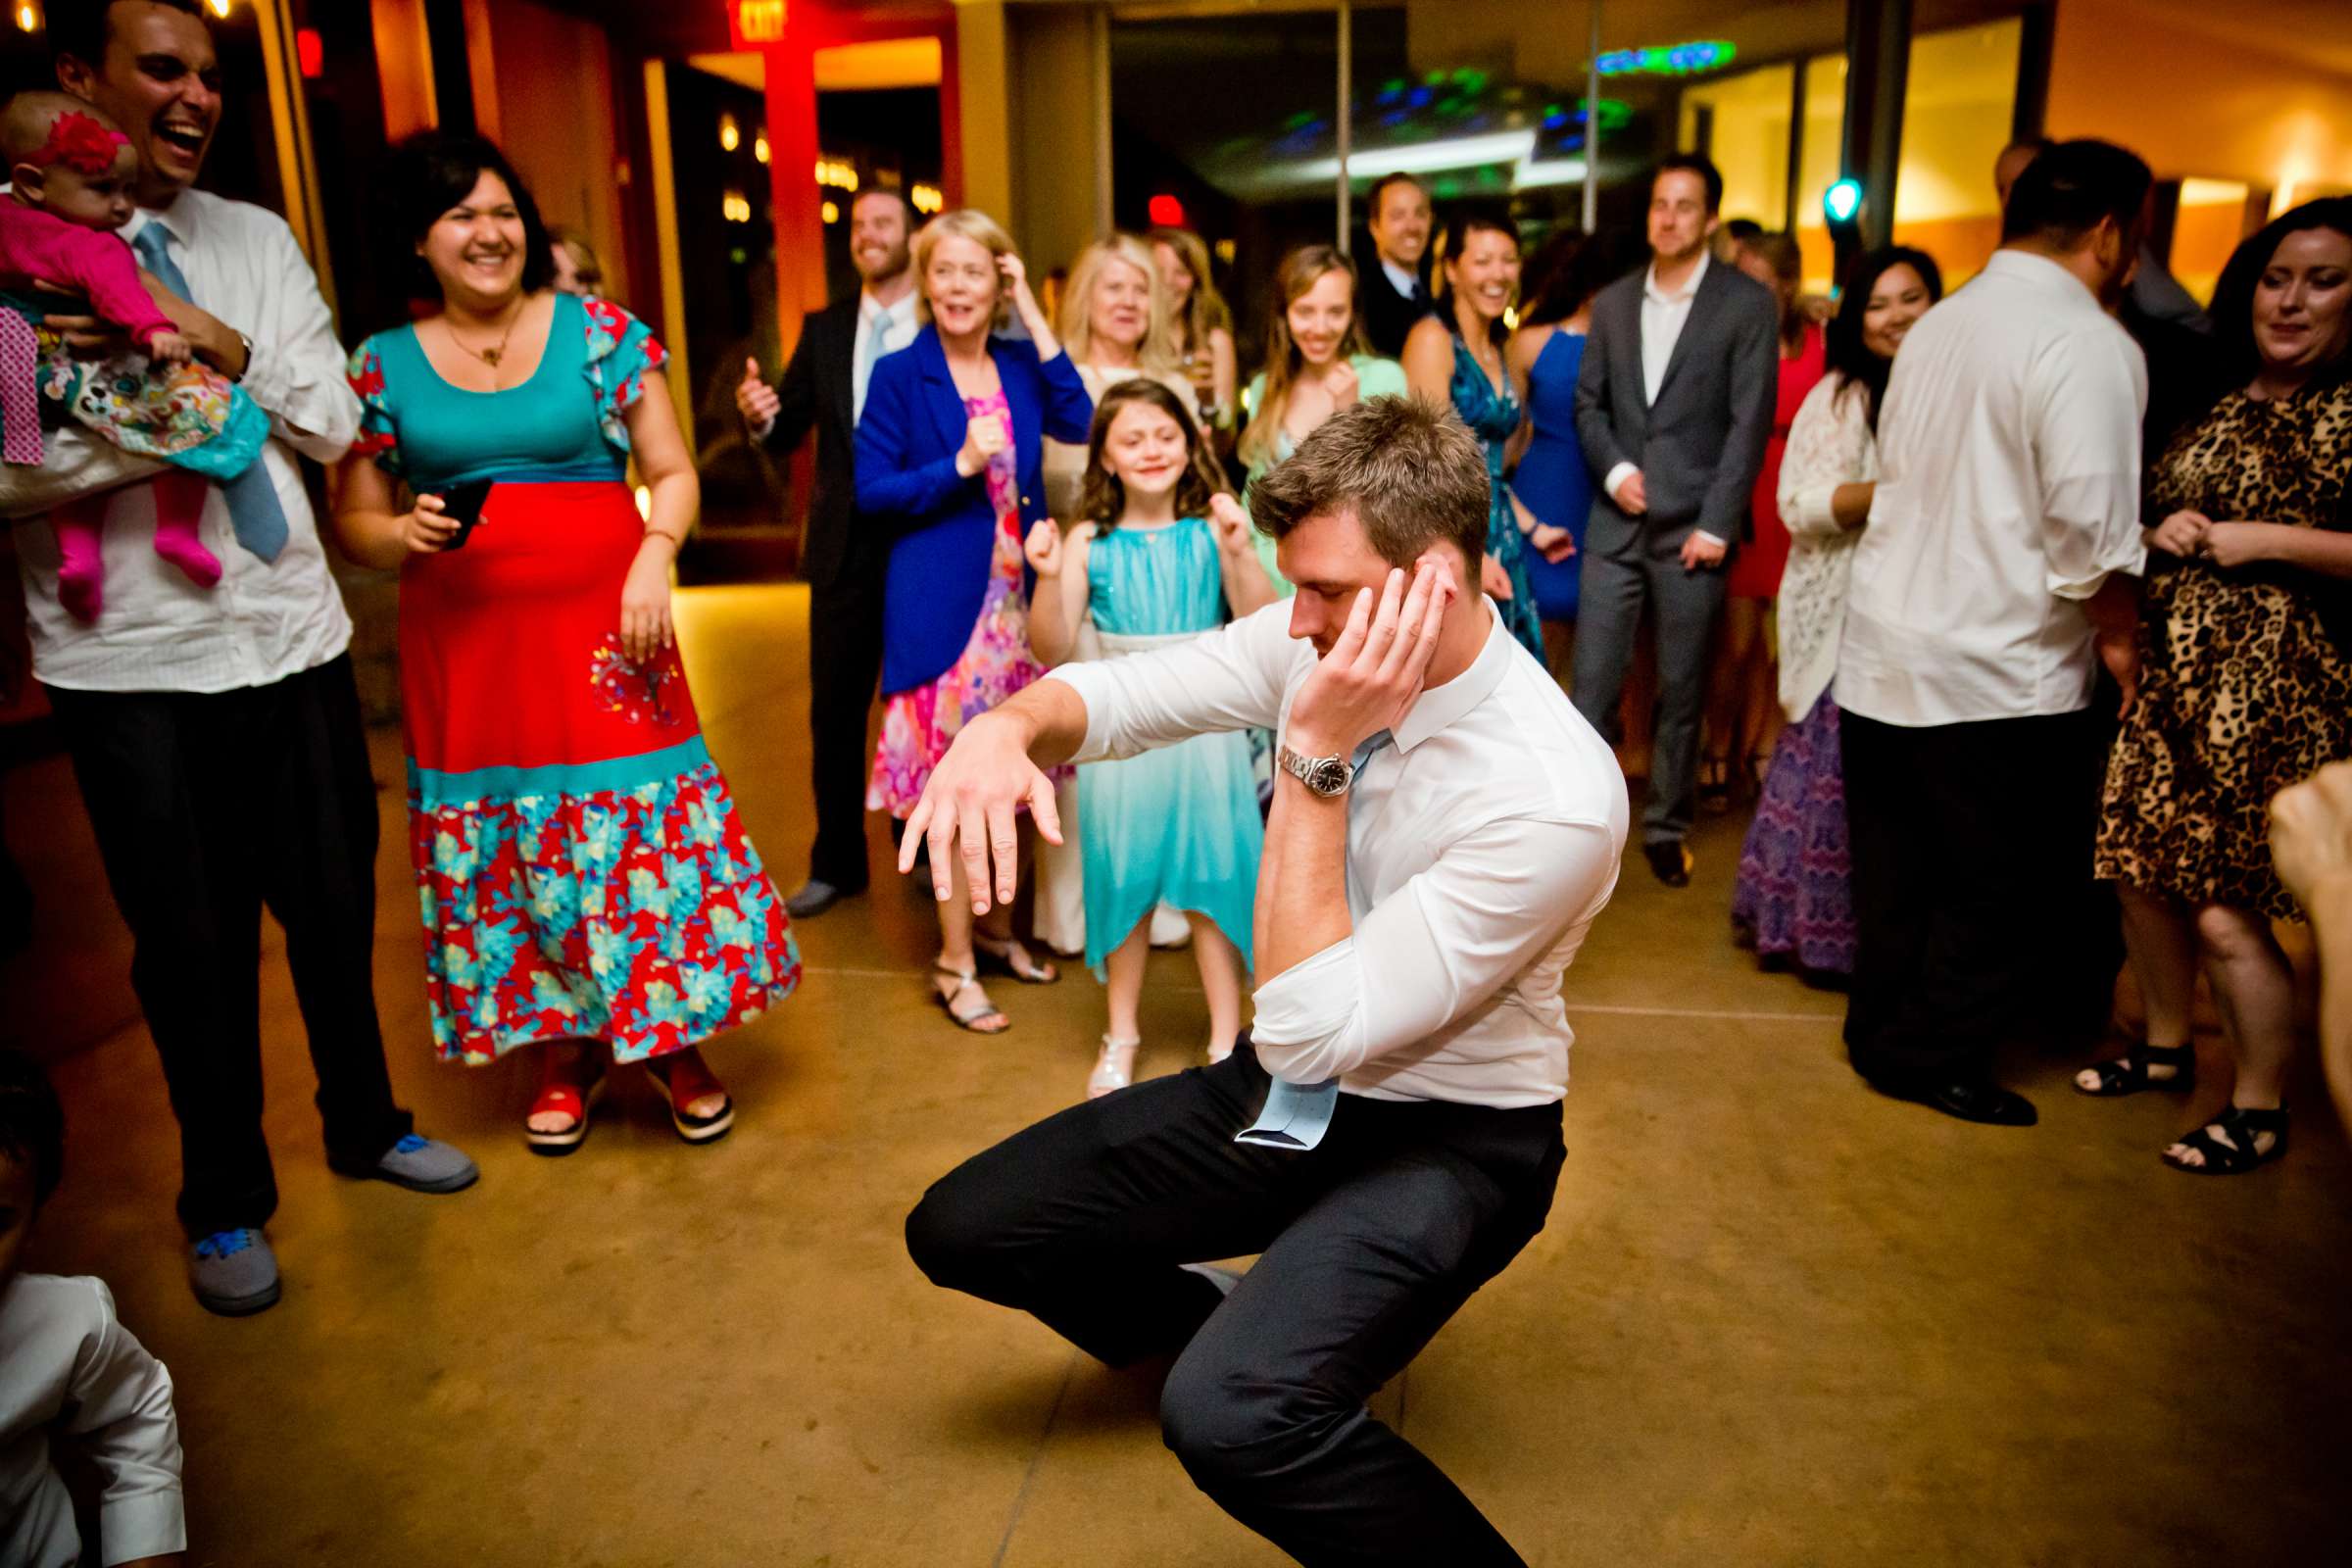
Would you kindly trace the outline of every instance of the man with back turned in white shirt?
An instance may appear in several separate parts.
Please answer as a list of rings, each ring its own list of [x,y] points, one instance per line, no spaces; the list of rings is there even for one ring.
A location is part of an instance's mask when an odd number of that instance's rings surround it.
[[[122,232],[148,270],[198,310],[181,331],[271,417],[273,437],[247,475],[209,492],[199,533],[223,567],[218,585],[200,589],[154,554],[152,468],[70,427],[51,435],[48,463],[7,476],[35,665],[73,762],[114,896],[135,940],[130,977],[158,1050],[181,1136],[180,1218],[189,1240],[190,1286],[206,1308],[231,1316],[261,1310],[279,1298],[276,1262],[262,1230],[277,1200],[264,1129],[258,965],[263,907],[276,915],[309,1041],[329,1165],[341,1172],[432,1193],[455,1192],[475,1180],[473,1163],[450,1146],[418,1137],[391,1095],[372,989],[377,799],[348,654],[351,626],[324,556],[294,454],[331,463],[351,444],[360,415],[330,316],[287,224],[263,210],[191,189],[220,117],[220,72],[197,0],[102,0],[49,12],[60,85],[103,109],[127,134],[139,161],[136,215]],[[58,546],[40,514],[65,498],[113,488],[104,528],[106,602],[95,621],[78,620],[58,602]],[[68,305],[47,319],[77,346],[113,354],[112,329]]]
[[[1383,397],[1340,413],[1250,493],[1297,597],[1176,649],[1056,670],[960,733],[909,820],[902,869],[925,835],[938,897],[960,854],[978,910],[1014,896],[1015,811],[1025,804],[1053,838],[1053,788],[1040,766],[1132,755],[1205,732],[1263,727],[1276,733],[1280,765],[1257,890],[1255,1028],[1223,1063],[1143,1083],[1061,1112],[971,1159],[934,1185],[907,1222],[909,1251],[935,1283],[1027,1311],[1109,1364],[1176,1354],[1161,1402],[1163,1434],[1198,1485],[1237,1519],[1307,1564],[1518,1564],[1522,1559],[1450,1480],[1363,1405],[1543,1226],[1562,1161],[1561,1109],[1570,1042],[1561,976],[1613,888],[1628,827],[1627,797],[1611,752],[1467,584],[1478,582],[1488,503],[1482,449],[1447,410]],[[1264,1255],[1240,1282],[1197,1265],[1255,1251]]]
[[[1841,723],[1859,945],[1844,1034],[1854,1068],[1882,1090],[1973,1122],[2023,1127],[2036,1120],[2032,1102],[1992,1081],[1993,1052],[2076,1009],[2087,966],[2113,951],[2113,904],[2102,906],[2089,868],[2109,715],[2091,710],[2100,664],[2116,678],[2128,709],[2136,683],[2138,578],[2146,560],[2139,523],[2140,421],[2147,390],[2141,354],[2110,313],[2132,275],[2150,172],[2136,156],[2103,143],[2078,140],[2045,149],[2020,175],[2004,215],[2004,243],[1981,275],[1919,320],[1895,361],[1878,427],[1882,476],[1857,549],[1835,688]]]

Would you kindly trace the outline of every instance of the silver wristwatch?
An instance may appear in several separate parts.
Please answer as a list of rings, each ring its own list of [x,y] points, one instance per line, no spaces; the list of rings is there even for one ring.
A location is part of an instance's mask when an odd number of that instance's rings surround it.
[[[1320,797],[1335,798],[1346,794],[1350,787],[1356,770],[1352,763],[1339,756],[1311,758],[1302,755],[1286,743],[1279,746],[1277,756],[1278,764]]]

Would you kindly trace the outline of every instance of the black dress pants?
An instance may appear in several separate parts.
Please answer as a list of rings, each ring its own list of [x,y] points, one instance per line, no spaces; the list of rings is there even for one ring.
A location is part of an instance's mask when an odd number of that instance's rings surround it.
[[[111,890],[134,939],[131,980],[159,1052],[180,1133],[183,1174],[177,1213],[190,1236],[266,1223],[277,1204],[272,1166],[264,1137],[258,973],[262,910],[266,905],[284,930],[290,971],[309,1040],[330,1165],[364,1174],[412,1127],[391,1095],[371,984],[378,808],[352,671],[347,656],[266,686],[215,694],[48,691],[97,839]]]
[[[907,1220],[908,1250],[934,1283],[1028,1312],[1108,1364],[1179,1351],[1161,1399],[1163,1436],[1200,1488],[1237,1519],[1306,1564],[1484,1566],[1523,1561],[1444,1472],[1365,1408],[1365,1399],[1403,1367],[1481,1285],[1500,1271],[1544,1226],[1563,1158],[1558,1103],[1516,1110],[1343,1097],[1322,1145],[1305,1152],[1236,1145],[1232,1138],[1261,1107],[1269,1081],[1245,1038],[1227,1062],[1143,1083],[1056,1114],[976,1156],[936,1183]],[[1177,1264],[1262,1251],[1230,1298]]]
[[[2117,938],[2113,898],[2090,874],[2107,724],[2092,710],[1928,727],[1893,726],[1841,710],[1840,719],[1858,946],[1844,1033],[1852,1066],[1867,1079],[1892,1089],[1987,1075],[2000,1045],[2089,1024],[2087,1003],[2113,986]]]
[[[812,779],[817,823],[809,874],[849,894],[865,889],[869,879],[865,825],[865,796],[871,760],[866,745],[869,715],[879,681],[883,637],[883,586],[880,572],[845,571],[836,583],[811,590],[809,619]]]

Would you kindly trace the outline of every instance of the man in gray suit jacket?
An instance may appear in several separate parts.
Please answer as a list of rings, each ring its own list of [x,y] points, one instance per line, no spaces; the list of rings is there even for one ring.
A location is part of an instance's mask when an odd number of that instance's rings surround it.
[[[1644,853],[1654,873],[1669,886],[1687,886],[1691,858],[1683,842],[1691,820],[1707,654],[1724,595],[1724,566],[1732,547],[1748,534],[1748,508],[1775,413],[1779,333],[1777,306],[1769,290],[1707,255],[1719,217],[1722,177],[1707,159],[1678,154],[1663,161],[1653,178],[1647,228],[1653,263],[1596,295],[1576,398],[1576,424],[1584,452],[1599,482],[1584,546],[1572,700],[1588,721],[1611,735],[1645,600],[1656,621],[1659,707],[1643,829]]]

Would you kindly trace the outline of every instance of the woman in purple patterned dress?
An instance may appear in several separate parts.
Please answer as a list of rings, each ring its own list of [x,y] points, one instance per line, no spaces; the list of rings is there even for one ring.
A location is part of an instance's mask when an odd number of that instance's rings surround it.
[[[1833,980],[1851,974],[1856,944],[1838,710],[1828,691],[1838,659],[1853,548],[1866,521],[1878,472],[1874,427],[1892,359],[1904,335],[1943,291],[1936,264],[1918,251],[1892,246],[1859,257],[1845,278],[1841,308],[1827,333],[1828,371],[1808,393],[1791,426],[1780,472],[1778,504],[1792,540],[1779,594],[1780,700],[1789,720],[1776,745],[1739,865],[1732,914],[1736,932],[1768,963],[1789,964],[1810,977]]]
[[[866,804],[904,820],[962,724],[1004,702],[1043,673],[1029,649],[1024,538],[1048,514],[1042,477],[1042,438],[1084,443],[1091,432],[1093,401],[1028,286],[1022,265],[1002,227],[983,213],[963,209],[931,220],[913,243],[922,326],[911,345],[876,364],[855,438],[858,510],[895,534],[885,595],[884,720]],[[996,903],[980,915],[957,864],[951,896],[938,904],[942,941],[933,978],[936,997],[956,1025],[990,1035],[1010,1026],[976,981],[982,959],[1025,983],[1050,984],[1059,975],[1012,936],[1008,907]],[[996,335],[1011,310],[1020,314],[1029,341]]]

